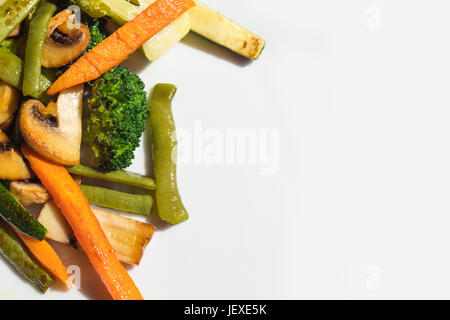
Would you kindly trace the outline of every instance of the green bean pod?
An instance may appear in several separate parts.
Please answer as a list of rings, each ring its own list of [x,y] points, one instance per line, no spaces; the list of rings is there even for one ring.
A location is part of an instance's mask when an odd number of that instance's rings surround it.
[[[39,94],[40,86],[41,66],[42,50],[46,38],[47,30],[50,20],[57,8],[54,4],[45,1],[41,1],[34,16],[30,22],[28,36],[26,45],[23,81],[23,96],[31,96]]]
[[[17,271],[27,279],[37,288],[42,292],[45,293],[53,281],[53,277],[37,263],[33,259],[21,241],[18,237],[0,217],[0,254],[6,258],[14,267]]]
[[[0,42],[7,38],[11,33],[27,16],[39,2],[41,0],[7,0],[0,7]]]
[[[150,124],[152,135],[153,150],[155,177],[157,186],[156,191],[156,203],[159,215],[162,220],[171,224],[178,224],[188,219],[188,213],[183,204],[179,192],[177,184],[177,160],[176,155],[177,147],[176,130],[171,107],[173,98],[177,90],[176,86],[169,84],[159,84],[155,86],[149,102],[150,116]]]
[[[155,190],[156,186],[154,179],[137,174],[121,170],[106,172],[99,171],[84,165],[79,164],[71,167],[67,168],[70,173],[75,174],[86,177],[102,180],[119,183],[136,187],[148,190]]]
[[[0,48],[0,79],[6,82],[20,90],[22,90],[23,76],[24,63],[20,58],[4,49],[5,48]],[[46,77],[41,74],[39,78],[40,88],[37,93],[32,95],[33,98],[40,99],[44,95],[46,90],[50,87],[51,83]]]
[[[149,195],[144,195],[125,193],[110,189],[87,185],[79,185],[82,191],[89,203],[103,207],[122,211],[149,216],[153,205],[153,198]]]

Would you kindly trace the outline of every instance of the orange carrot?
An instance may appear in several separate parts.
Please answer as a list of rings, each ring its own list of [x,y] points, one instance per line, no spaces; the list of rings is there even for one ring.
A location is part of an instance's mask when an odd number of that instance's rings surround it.
[[[194,0],[157,0],[141,13],[113,33],[107,38],[83,56],[76,62],[50,86],[47,92],[50,95],[54,95],[60,91],[88,81],[90,81],[98,78],[112,68],[120,64],[154,35],[195,5]]]
[[[72,284],[69,279],[69,275],[67,274],[67,270],[57,254],[47,241],[44,240],[40,241],[31,237],[24,235],[14,228],[13,228],[16,233],[21,239],[35,258],[36,258],[43,267],[57,278],[63,282],[68,288],[72,288]]]
[[[71,227],[78,242],[87,255],[91,263],[99,275],[114,300],[141,300],[144,299],[131,278],[116,256],[115,252],[106,237],[97,219],[91,209],[79,186],[73,179],[65,168],[50,162],[36,153],[24,144],[21,149],[23,154],[28,160],[34,172],[48,191]]]

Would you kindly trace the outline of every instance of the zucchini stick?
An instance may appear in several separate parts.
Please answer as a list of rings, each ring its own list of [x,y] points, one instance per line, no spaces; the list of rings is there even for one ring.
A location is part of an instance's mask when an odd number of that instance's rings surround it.
[[[37,288],[42,292],[45,293],[49,287],[53,282],[53,277],[37,263],[31,256],[26,248],[18,237],[1,218],[0,221],[0,254],[4,256],[14,267],[17,271],[27,279]]]
[[[142,195],[125,193],[110,189],[87,185],[79,185],[82,191],[89,203],[103,207],[122,211],[145,215],[150,215],[153,204],[153,198],[149,195]]]
[[[43,240],[47,232],[44,226],[37,221],[12,195],[1,183],[0,185],[0,216],[17,229],[24,234],[29,236],[38,240]]]
[[[30,23],[25,53],[23,88],[23,92],[24,96],[30,96],[39,94],[40,84],[42,49],[45,41],[48,26],[51,18],[57,7],[53,4],[42,0],[37,8],[36,12]]]
[[[107,172],[98,171],[92,168],[80,164],[75,166],[69,167],[67,168],[70,173],[75,174],[86,177],[129,185],[148,190],[156,190],[156,185],[154,179],[137,174],[129,172],[123,170],[119,170]]]

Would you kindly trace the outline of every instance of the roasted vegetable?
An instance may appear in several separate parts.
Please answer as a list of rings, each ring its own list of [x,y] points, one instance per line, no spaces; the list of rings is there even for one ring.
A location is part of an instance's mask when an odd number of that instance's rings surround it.
[[[56,103],[52,102],[47,108],[38,100],[28,100],[22,106],[20,112],[20,127],[22,136],[27,143],[31,148],[45,157],[57,163],[65,165],[74,165],[80,163],[80,151],[82,132],[82,108],[83,84],[61,92]]]
[[[101,210],[97,209],[92,209],[116,254],[120,261],[135,265],[139,264],[145,249],[154,234],[155,228],[153,225],[145,223]],[[51,200],[43,208],[38,219],[48,230],[47,238],[55,241],[69,245],[73,245],[75,241],[72,231],[57,207]]]
[[[177,89],[174,85],[168,84],[159,84],[154,87],[152,95],[149,101],[150,117],[150,126],[152,135],[154,166],[155,177],[157,185],[156,192],[156,202],[159,215],[163,221],[173,224],[180,223],[188,219],[188,213],[183,204],[177,187],[176,151],[177,147],[176,130],[171,107],[172,101]]]
[[[103,207],[128,212],[145,215],[150,215],[153,203],[153,198],[149,195],[142,195],[125,193],[110,189],[87,185],[79,185],[89,203]]]
[[[72,285],[69,279],[66,268],[57,254],[47,241],[43,240],[38,240],[34,239],[22,234],[16,230],[14,230],[18,236],[33,255],[35,258],[43,267],[64,284],[65,284],[67,288],[71,288]]]
[[[0,219],[0,254],[4,256],[14,267],[17,271],[27,279],[37,288],[42,292],[45,293],[49,287],[53,282],[52,276],[45,270],[33,259],[24,245],[18,237],[2,219]]]
[[[118,66],[108,72],[99,79],[93,82],[91,96],[88,100],[85,116],[85,130],[83,134],[83,141],[88,142],[96,157],[99,167],[104,170],[114,170],[126,168],[131,165],[135,149],[140,145],[140,139],[145,128],[145,123],[148,117],[148,110],[146,106],[146,97],[145,86],[141,79],[123,66]]]
[[[37,221],[11,194],[1,183],[0,185],[0,216],[9,223],[23,233],[31,237],[39,240],[43,240],[47,232],[44,226]]]
[[[49,28],[46,37],[42,52],[42,65],[47,68],[56,68],[64,66],[74,61],[83,53],[90,43],[90,34],[89,30],[85,25],[75,22],[75,15],[66,9],[60,12],[51,19]]]
[[[24,96],[34,96],[39,95],[40,87],[41,63],[42,55],[42,51],[46,37],[48,24],[53,14],[57,8],[54,4],[41,0],[31,21],[30,21],[25,53],[23,88],[22,91]]]
[[[155,190],[156,186],[154,179],[137,174],[129,172],[123,170],[119,170],[107,172],[99,171],[81,164],[67,168],[70,173],[91,178],[113,182],[129,185],[137,187],[148,190]]]
[[[9,84],[1,80],[0,81],[0,126],[9,121],[11,125],[13,121],[14,115],[17,110],[19,104],[20,98],[20,93],[16,88]]]
[[[30,173],[27,167],[19,153],[17,152],[7,136],[0,129],[0,179],[15,180],[21,180],[30,178]]]
[[[39,183],[34,183],[18,181],[12,181],[9,188],[12,195],[24,206],[30,206],[36,204],[43,204],[49,201],[49,196],[47,191],[43,185]]]
[[[90,15],[94,17],[111,16],[118,24],[124,24],[135,17],[156,0],[137,0],[132,2],[125,0],[73,0],[73,2],[79,6]],[[144,52],[146,56],[150,61],[154,61],[159,58],[175,44],[183,38],[190,30],[190,19],[187,11],[155,35],[142,46]]]
[[[147,41],[156,34],[184,13],[190,8],[195,5],[193,0],[157,0],[137,16],[115,31],[108,37],[98,45],[79,59],[51,85],[47,92],[49,95],[53,95],[60,91],[85,82],[97,79],[111,69],[115,67],[124,61]]]
[[[191,18],[191,30],[218,44],[223,46],[241,55],[251,59],[257,59],[260,55],[265,46],[265,42],[263,39],[227,18],[226,18],[219,13],[203,4],[197,1],[196,2],[196,6],[189,11],[189,14]]]
[[[91,263],[114,300],[142,300],[143,298],[135,284],[116,256],[112,247],[100,226],[98,221],[79,187],[64,167],[55,164],[42,157],[24,144],[21,149],[35,173],[49,192],[53,200],[60,209],[74,232],[76,239],[87,255]]]
[[[0,7],[0,42],[7,38],[14,30],[27,16],[39,2],[41,0],[6,0]]]
[[[8,83],[16,88],[20,89],[22,88],[23,72],[23,61],[18,57],[14,54],[5,49],[0,47],[0,79]],[[44,92],[47,90],[51,83],[45,76],[41,74],[39,78],[40,84],[40,88],[38,93],[32,95],[32,97],[39,99],[43,97]]]

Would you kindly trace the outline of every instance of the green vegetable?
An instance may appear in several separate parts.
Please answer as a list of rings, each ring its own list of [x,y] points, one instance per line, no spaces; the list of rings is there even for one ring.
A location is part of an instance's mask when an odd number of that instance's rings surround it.
[[[131,165],[135,149],[139,146],[141,136],[145,129],[145,123],[149,114],[146,105],[146,93],[144,89],[145,85],[139,77],[123,66],[119,66],[110,70],[100,78],[92,82],[92,94],[88,100],[85,115],[83,138],[84,142],[88,142],[102,170],[114,170],[126,168]]]
[[[153,198],[149,195],[141,195],[125,193],[110,189],[100,187],[85,185],[79,185],[82,191],[89,203],[103,207],[128,212],[145,215],[150,215],[153,203]]]
[[[6,49],[7,51],[16,55],[18,54],[20,46],[24,43],[26,39],[24,36],[19,36],[21,37],[11,38],[7,39],[0,43],[0,47]]]
[[[23,81],[23,71],[24,63],[20,58],[13,54],[9,52],[5,49],[0,47],[0,79],[4,81],[21,90]],[[46,77],[41,74],[39,80],[40,84],[40,88],[38,93],[32,95],[32,97],[39,99],[44,95],[46,90],[50,87],[51,83]]]
[[[44,1],[42,1],[39,5],[35,14],[29,25],[29,29],[25,55],[23,89],[24,96],[30,96],[39,94],[40,87],[41,65],[42,50],[46,37],[47,30],[50,20],[57,8],[54,4]]]
[[[78,5],[81,9],[94,18],[99,18],[105,16],[109,16],[117,22],[122,24],[132,19],[133,18],[149,5],[155,1],[153,0],[137,0],[133,1],[121,0],[71,0],[74,4]]]
[[[0,42],[7,38],[10,33],[21,23],[39,2],[39,0],[7,0],[4,4],[0,6]]]
[[[45,271],[38,263],[34,261],[21,241],[18,237],[9,227],[5,222],[0,219],[0,254],[4,256],[14,267],[16,270],[26,278],[37,288],[42,292],[45,293],[49,287],[53,282],[52,276]]]
[[[40,240],[44,239],[47,232],[46,228],[41,224],[22,206],[2,184],[0,184],[0,216],[2,217],[9,223],[15,227],[24,234],[36,239]]]
[[[177,90],[175,86],[170,84],[157,84],[154,89],[149,103],[150,115],[150,124],[152,135],[153,150],[155,177],[157,185],[156,192],[156,202],[161,219],[171,224],[176,224],[184,221],[188,219],[188,213],[183,204],[178,189],[177,183],[176,152],[177,148],[176,129],[171,108],[172,100]]]
[[[94,169],[80,164],[75,166],[69,167],[68,170],[70,173],[91,178],[97,179],[129,185],[137,187],[148,190],[155,190],[156,186],[155,181],[151,178],[128,172],[123,170],[119,170],[107,172],[98,171]]]

